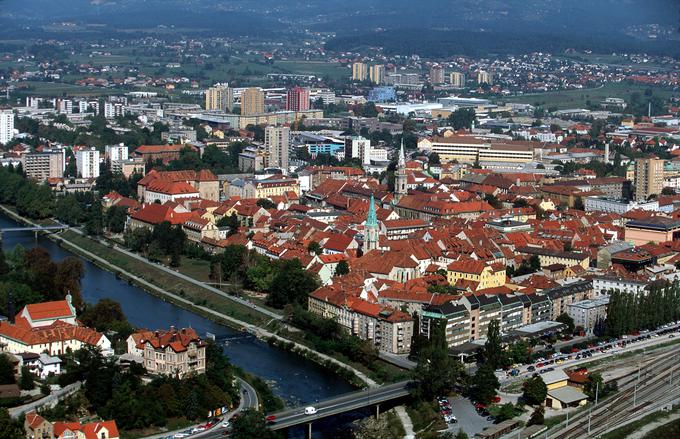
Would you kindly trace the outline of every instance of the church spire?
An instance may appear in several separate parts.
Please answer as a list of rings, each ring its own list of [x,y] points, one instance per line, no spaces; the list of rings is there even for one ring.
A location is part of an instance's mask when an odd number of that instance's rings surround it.
[[[400,168],[405,168],[406,166],[405,160],[404,145],[404,140],[402,135],[401,144],[397,167]]]
[[[365,243],[364,247],[365,251],[370,251],[378,248],[378,227],[377,214],[375,208],[375,203],[373,193],[371,195],[367,217],[365,225]]]
[[[369,204],[369,208],[367,216],[366,225],[367,227],[372,226],[376,226],[376,228],[378,224],[377,221],[377,216],[374,204],[374,197],[372,193],[371,196]]]

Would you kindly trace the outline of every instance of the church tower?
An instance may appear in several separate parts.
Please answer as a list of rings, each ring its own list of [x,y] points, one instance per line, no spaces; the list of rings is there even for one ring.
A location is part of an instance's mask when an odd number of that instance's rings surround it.
[[[364,252],[377,249],[379,245],[379,234],[377,216],[374,204],[374,198],[372,194],[371,196],[367,218],[365,225],[364,248]]]
[[[402,136],[401,148],[400,149],[396,172],[395,175],[395,197],[397,201],[407,194],[407,182],[406,165],[404,149],[403,138]]]

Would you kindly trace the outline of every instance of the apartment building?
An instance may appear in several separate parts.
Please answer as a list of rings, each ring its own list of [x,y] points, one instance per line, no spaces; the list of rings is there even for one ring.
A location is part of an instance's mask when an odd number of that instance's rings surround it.
[[[305,111],[309,110],[310,106],[310,94],[309,89],[297,86],[287,91],[286,100],[286,110],[291,111]]]
[[[471,337],[470,330],[471,318],[466,307],[454,301],[450,301],[441,305],[431,305],[423,307],[420,320],[420,334],[428,338],[432,335],[433,325],[438,324],[445,324],[445,337],[448,346],[453,347],[461,345],[466,342],[470,341]]]
[[[465,79],[465,74],[460,72],[452,72],[449,76],[450,84],[455,88],[463,88],[465,87],[466,77]]]
[[[195,330],[191,328],[176,329],[171,327],[169,331],[141,331],[138,337],[139,341],[136,345],[133,353],[141,351],[143,355],[143,365],[148,373],[153,374],[175,376],[182,378],[188,375],[205,373],[206,365],[206,345],[198,336]],[[130,342],[127,347],[130,349]]]
[[[649,158],[645,159],[637,159],[635,162],[635,196],[636,200],[641,201],[647,200],[652,195],[656,195],[660,194],[663,188],[664,176],[664,161],[660,159]]]
[[[371,65],[369,71],[369,78],[371,82],[377,85],[384,83],[385,77],[385,66],[381,64]]]
[[[290,128],[286,126],[267,126],[265,129],[265,146],[269,155],[269,166],[277,167],[287,171],[289,164],[289,154]]]
[[[488,140],[474,137],[464,136],[453,136],[447,137],[435,136],[428,146],[431,151],[438,154],[442,162],[450,162],[457,161],[458,163],[493,162],[526,163],[530,162],[534,160],[534,149],[532,145],[524,142],[500,143],[493,143]]]
[[[575,326],[583,328],[586,332],[591,333],[597,324],[602,322],[606,319],[609,300],[609,296],[602,296],[597,298],[584,300],[572,303],[567,306],[567,313],[574,321]]]
[[[27,177],[36,181],[43,182],[50,178],[59,178],[63,177],[65,168],[64,159],[65,154],[63,150],[55,150],[53,151],[48,151],[29,153],[22,155],[22,167]]]
[[[360,62],[356,62],[352,64],[352,80],[357,81],[365,81],[368,76],[368,69],[367,64]]]
[[[121,143],[122,144],[116,145],[107,145],[105,148],[105,159],[112,163],[116,161],[121,161],[128,160],[129,156],[129,151],[128,147]]]
[[[76,154],[76,160],[78,175],[83,178],[95,178],[99,177],[100,153],[95,148],[79,149]]]
[[[233,93],[233,89],[226,85],[217,85],[206,90],[205,97],[205,109],[209,111],[227,111],[231,112],[233,109],[233,104],[234,98]]]
[[[246,116],[257,115],[265,112],[264,99],[265,101],[265,92],[257,88],[246,88],[241,94],[241,115]]]
[[[2,109],[0,112],[0,144],[5,144],[11,141],[14,137],[14,114],[13,110],[9,109]]]

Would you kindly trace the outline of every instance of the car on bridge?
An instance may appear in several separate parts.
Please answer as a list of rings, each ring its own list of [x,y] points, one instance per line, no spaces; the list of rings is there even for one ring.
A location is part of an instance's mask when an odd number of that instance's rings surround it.
[[[311,406],[304,408],[304,414],[307,415],[313,415],[317,413],[317,409],[315,407]]]

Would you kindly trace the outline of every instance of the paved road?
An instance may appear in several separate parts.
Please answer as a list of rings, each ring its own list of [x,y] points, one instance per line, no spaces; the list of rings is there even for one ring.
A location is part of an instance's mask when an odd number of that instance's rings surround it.
[[[238,407],[223,417],[225,421],[232,419],[235,415],[246,409],[259,409],[259,403],[257,394],[254,388],[246,381],[238,377],[236,377],[240,387],[240,399]],[[219,423],[209,430],[188,436],[188,438],[194,439],[204,439],[223,436],[227,428],[222,427],[222,423]],[[193,426],[178,430],[145,437],[145,439],[159,439],[170,438],[175,435],[196,427],[201,424],[198,424]]]
[[[78,381],[54,392],[38,400],[27,404],[9,409],[9,413],[11,417],[16,418],[23,414],[27,413],[49,404],[54,403],[68,395],[75,393],[82,385],[82,383]]]
[[[611,343],[607,343],[593,349],[598,349],[601,347],[612,346],[612,348],[604,352],[594,351],[592,357],[586,358],[567,360],[560,364],[553,364],[544,366],[543,369],[551,367],[557,370],[562,370],[572,368],[578,365],[601,359],[607,358],[627,352],[635,351],[653,347],[656,345],[670,342],[678,339],[678,333],[680,330],[680,325],[674,325],[668,328],[662,328],[654,331],[650,331],[649,334],[655,334],[661,331],[675,330],[677,332],[672,337],[668,334],[657,336],[652,336],[651,338],[631,343],[630,341],[636,337],[631,337]],[[529,366],[533,366],[537,369],[534,371],[539,373],[542,369],[535,366],[539,363],[538,362],[526,365],[519,366],[520,374],[516,377],[508,377],[500,378],[502,387],[514,381],[526,379],[534,373],[527,370]],[[618,341],[626,341],[627,345],[622,348],[617,346]]]
[[[304,407],[300,407],[271,414],[276,417],[276,422],[270,425],[270,429],[277,430],[311,422],[326,417],[359,409],[406,396],[409,394],[408,381],[401,382],[384,386],[377,389],[370,389],[358,392],[354,392],[313,404],[317,411],[314,415],[306,415],[304,412]]]
[[[378,355],[381,359],[396,366],[404,369],[411,370],[415,368],[417,364],[413,361],[409,360],[405,355],[398,355],[381,351],[380,351]]]

